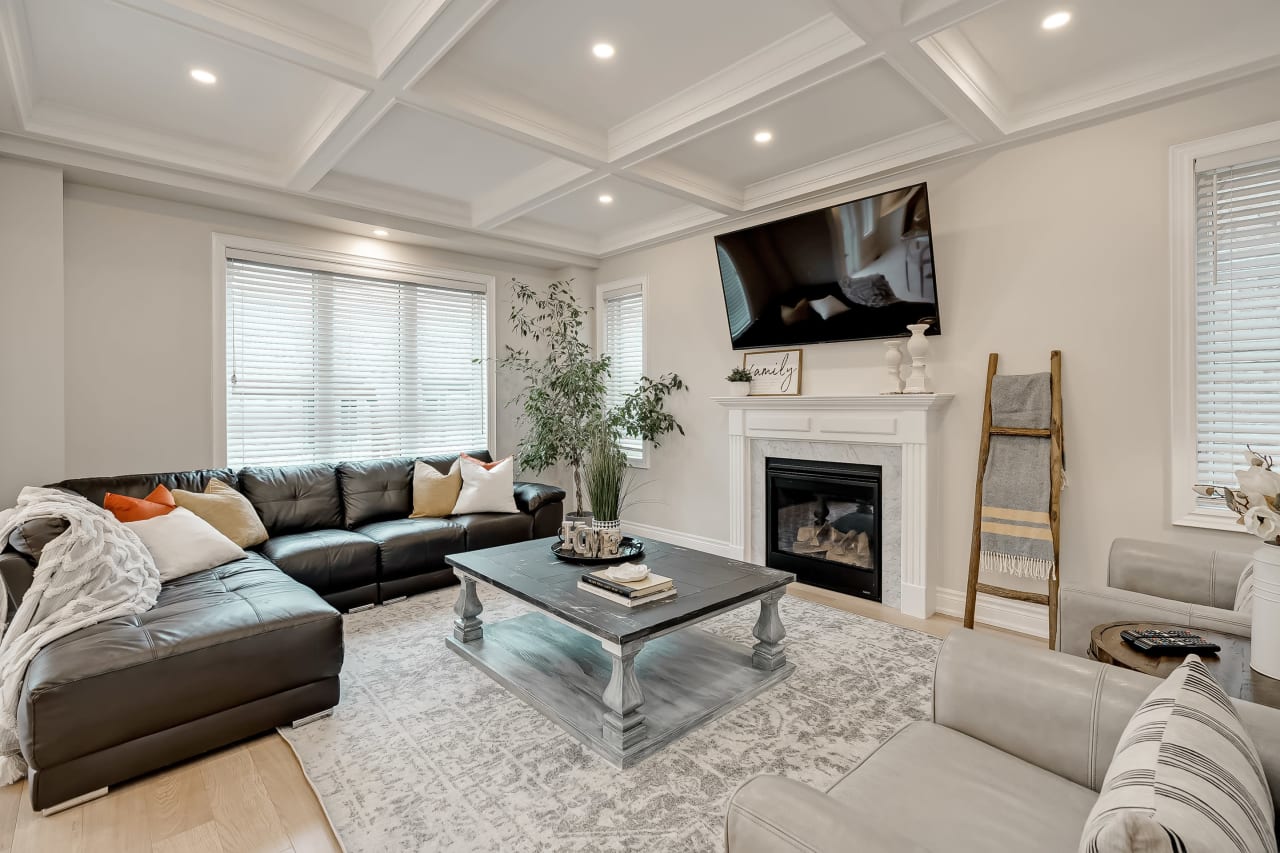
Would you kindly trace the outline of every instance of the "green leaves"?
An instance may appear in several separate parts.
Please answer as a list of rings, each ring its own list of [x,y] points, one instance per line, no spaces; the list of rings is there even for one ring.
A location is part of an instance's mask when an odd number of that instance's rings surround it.
[[[518,451],[519,466],[537,473],[562,462],[574,469],[576,506],[581,509],[581,472],[590,455],[594,466],[593,448],[604,442],[615,449],[620,435],[638,436],[659,446],[659,439],[673,431],[685,432],[665,407],[669,395],[687,387],[677,374],[666,374],[655,381],[645,377],[619,407],[610,411],[606,405],[606,381],[611,363],[607,356],[595,357],[582,332],[589,309],[581,305],[573,294],[572,280],[551,282],[543,293],[514,278],[511,283],[513,300],[509,318],[513,331],[536,346],[520,349],[508,345],[497,363],[499,368],[522,379],[523,387],[512,403],[521,406],[520,420],[525,432]],[[618,452],[624,475],[628,472],[625,457]],[[613,463],[601,449],[601,462]]]

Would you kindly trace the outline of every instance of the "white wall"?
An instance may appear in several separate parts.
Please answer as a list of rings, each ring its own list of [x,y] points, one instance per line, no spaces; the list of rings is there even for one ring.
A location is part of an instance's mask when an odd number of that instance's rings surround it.
[[[63,199],[61,170],[0,158],[0,315],[5,321],[0,337],[0,396],[3,414],[0,418],[0,506],[10,506],[23,484],[59,479],[64,473],[64,352]]]
[[[1280,119],[1280,74],[1272,73],[1189,100],[997,153],[975,156],[811,202],[806,210],[923,179],[929,182],[943,335],[932,341],[931,373],[939,390],[957,394],[942,423],[943,588],[962,589],[967,571],[979,426],[988,352],[1000,352],[1003,372],[1047,371],[1049,350],[1062,349],[1068,488],[1063,501],[1063,576],[1066,581],[1103,581],[1108,545],[1116,536],[1136,536],[1245,550],[1254,544],[1244,536],[1171,527],[1168,495],[1169,332],[1168,149],[1173,144]],[[649,276],[649,372],[678,371],[693,387],[673,407],[689,436],[673,438],[654,454],[649,495],[662,501],[633,508],[633,521],[722,540],[728,538],[726,413],[707,398],[727,393],[723,377],[742,357],[730,348],[712,238],[710,233],[608,259],[596,273],[599,282],[642,274]],[[806,347],[804,357],[803,392],[810,394],[874,393],[881,389],[883,347],[878,341]],[[754,218],[762,221],[800,208]]]
[[[538,285],[549,280],[547,271],[486,259],[353,236],[295,224],[76,185],[67,186],[65,207],[66,311],[66,477],[186,469],[215,465],[211,423],[213,408],[213,233],[238,235],[307,247],[495,275],[498,291],[498,346],[508,341],[509,282],[513,275]],[[501,403],[513,393],[508,382],[499,378],[496,452],[512,453],[517,437],[513,411]],[[29,481],[47,482],[63,472],[32,469],[26,476]],[[554,473],[537,479],[554,482]]]

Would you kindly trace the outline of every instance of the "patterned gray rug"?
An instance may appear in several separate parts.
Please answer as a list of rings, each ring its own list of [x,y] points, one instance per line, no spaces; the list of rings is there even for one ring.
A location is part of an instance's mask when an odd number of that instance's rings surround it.
[[[796,671],[788,680],[626,771],[617,770],[445,647],[456,587],[347,617],[342,700],[333,717],[283,734],[292,745],[348,851],[710,851],[722,849],[722,820],[728,798],[739,784],[759,773],[781,774],[817,786],[829,786],[905,723],[927,717],[938,639],[787,596],[781,610]],[[753,605],[700,626],[747,645],[758,608]],[[508,596],[482,588],[486,622],[517,615],[528,608]]]

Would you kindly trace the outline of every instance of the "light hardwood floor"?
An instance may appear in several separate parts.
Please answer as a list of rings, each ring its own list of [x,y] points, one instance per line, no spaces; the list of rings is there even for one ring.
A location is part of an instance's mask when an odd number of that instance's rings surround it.
[[[32,812],[23,781],[0,789],[0,853],[140,853],[325,853],[341,850],[318,801],[288,744],[275,733],[233,746],[111,789],[107,796],[47,818]],[[797,584],[790,588],[791,595],[943,638],[961,625],[958,620],[940,615],[924,620],[908,617],[880,604]],[[1045,641],[980,625],[980,630],[998,633],[1020,641],[1042,645]]]

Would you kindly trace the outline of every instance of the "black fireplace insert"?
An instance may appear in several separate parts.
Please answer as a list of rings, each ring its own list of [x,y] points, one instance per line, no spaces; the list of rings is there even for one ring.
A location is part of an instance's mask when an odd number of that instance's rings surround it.
[[[881,470],[878,466],[790,459],[766,458],[766,480],[767,566],[794,571],[801,582],[880,602],[881,596]]]

